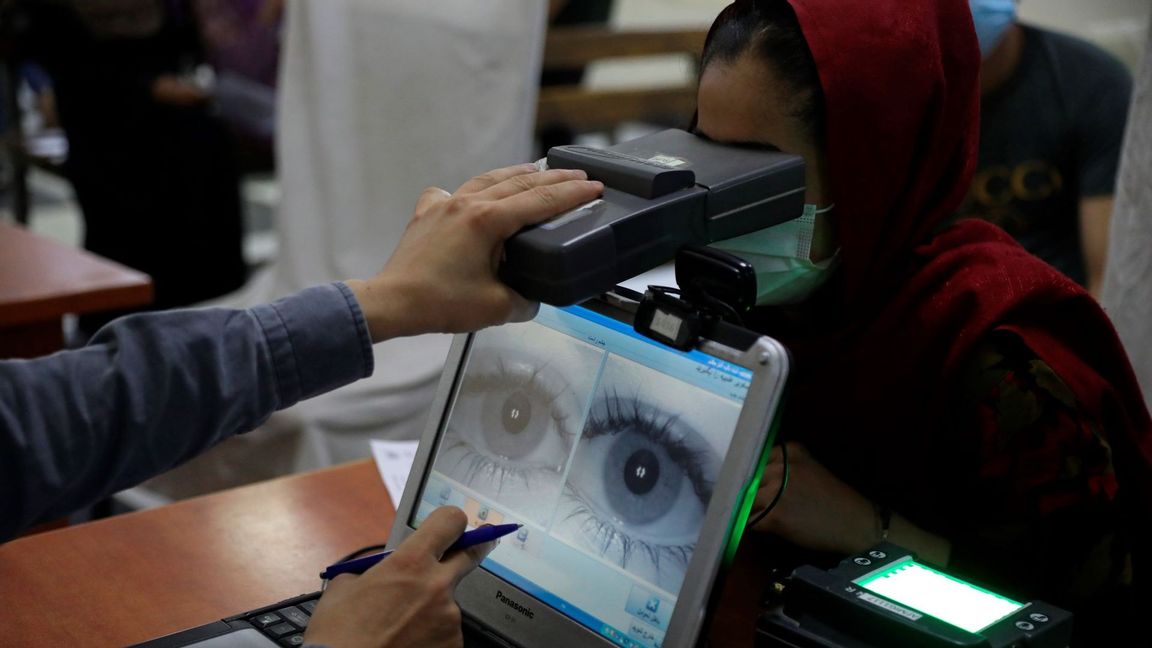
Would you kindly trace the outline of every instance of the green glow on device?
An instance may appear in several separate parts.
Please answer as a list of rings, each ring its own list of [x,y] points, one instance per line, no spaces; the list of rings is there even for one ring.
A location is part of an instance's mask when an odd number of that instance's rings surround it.
[[[770,456],[770,452],[777,438],[781,418],[778,414],[772,422],[767,440],[762,451],[756,471],[744,492],[742,499],[739,503],[731,530],[729,542],[724,554],[723,561],[724,566],[730,566],[733,562],[748,521],[751,516],[751,511]]]
[[[750,515],[763,473],[764,464],[753,477],[745,491],[741,501],[739,502],[735,518],[731,528],[730,538],[724,554],[724,565],[731,565],[738,549]]]
[[[855,580],[855,584],[894,601],[969,632],[976,633],[1022,608],[1022,604],[914,562],[910,557]]]

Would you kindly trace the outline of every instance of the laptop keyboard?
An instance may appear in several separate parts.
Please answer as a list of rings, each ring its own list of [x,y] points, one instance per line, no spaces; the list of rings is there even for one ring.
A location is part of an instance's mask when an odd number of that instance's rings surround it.
[[[303,634],[307,628],[311,616],[318,603],[320,592],[283,602],[277,606],[262,609],[240,617],[282,646],[302,646],[304,642]]]
[[[321,591],[286,600],[274,605],[262,608],[230,618],[234,621],[242,620],[252,625],[278,644],[286,647],[303,645],[303,635],[312,614],[319,601]],[[482,629],[472,619],[465,616],[462,624],[465,648],[512,648],[511,644],[502,641]]]

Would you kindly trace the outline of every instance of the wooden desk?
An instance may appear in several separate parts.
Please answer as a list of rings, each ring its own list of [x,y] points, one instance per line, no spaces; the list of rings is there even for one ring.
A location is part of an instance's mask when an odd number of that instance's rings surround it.
[[[331,562],[361,547],[386,540],[395,512],[374,464],[366,460],[315,472],[296,475],[125,515],[15,540],[0,547],[0,644],[16,646],[124,646],[320,589],[319,572]]]
[[[62,316],[68,313],[82,314],[148,305],[153,297],[151,280],[147,275],[79,249],[73,248],[6,223],[0,223],[0,358],[33,357],[54,352],[63,347]]]

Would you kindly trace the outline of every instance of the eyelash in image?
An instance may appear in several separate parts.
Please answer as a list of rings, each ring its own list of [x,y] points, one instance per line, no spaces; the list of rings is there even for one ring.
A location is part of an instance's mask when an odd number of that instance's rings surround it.
[[[537,378],[546,367],[539,367],[526,374],[509,369],[501,359],[497,359],[497,366],[489,373],[470,374],[463,379],[458,398],[457,411],[461,408],[459,402],[468,399],[481,399],[481,419],[484,424],[477,437],[475,429],[468,433],[470,440],[454,425],[450,430],[457,433],[457,438],[445,441],[445,452],[458,449],[464,452],[452,468],[464,468],[464,483],[471,484],[481,477],[497,484],[496,493],[502,492],[508,479],[513,478],[523,482],[524,489],[531,488],[531,476],[538,474],[559,475],[568,456],[574,434],[568,428],[568,421],[572,415],[556,402],[564,393],[555,393]],[[530,463],[520,460],[550,440],[543,435],[557,434],[563,447],[563,452],[543,462]],[[525,439],[517,437],[538,423],[529,419],[540,415],[534,409],[541,406],[547,407],[547,415],[555,432],[539,427],[531,432],[541,434],[537,439],[526,438],[536,443],[522,443]],[[519,412],[514,419],[509,413],[500,415],[507,437],[494,440],[489,435],[500,434],[484,416],[492,414],[496,406]],[[520,429],[514,434],[508,432],[508,424]],[[518,399],[520,403],[508,404],[510,399]]]
[[[699,432],[676,415],[654,406],[637,396],[628,397],[613,392],[601,394],[591,410],[565,489],[565,502],[570,508],[561,521],[577,525],[579,538],[597,554],[670,591],[678,589],[695,546],[719,467],[720,457],[705,442]]]
[[[494,500],[509,511],[543,525],[550,516],[550,511],[559,499],[563,472],[572,448],[583,405],[561,373],[529,352],[501,347],[489,347],[476,351],[462,380],[435,467],[445,475]]]
[[[578,520],[583,533],[595,543],[595,549],[602,558],[612,553],[619,554],[618,564],[623,570],[632,571],[637,565],[634,558],[637,551],[655,575],[654,581],[658,584],[669,579],[662,577],[670,569],[684,572],[695,548],[695,543],[680,545],[666,545],[635,539],[609,522],[602,519],[584,503],[578,496],[566,491],[564,497],[576,507],[568,514],[567,519]],[[675,591],[675,587],[661,585],[670,591]]]

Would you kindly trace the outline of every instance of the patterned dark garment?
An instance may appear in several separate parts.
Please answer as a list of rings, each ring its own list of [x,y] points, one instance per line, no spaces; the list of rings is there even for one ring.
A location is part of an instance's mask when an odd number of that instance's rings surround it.
[[[161,29],[164,21],[164,7],[160,0],[73,0],[72,5],[92,36],[99,40],[123,38],[142,38],[154,35]]]
[[[1112,450],[1104,435],[1106,422],[1087,415],[1063,380],[1014,334],[1000,331],[990,336],[968,364],[961,381],[961,420],[975,416],[985,434],[981,441],[980,469],[972,499],[982,508],[968,538],[955,557],[960,567],[981,563],[994,569],[979,575],[995,581],[996,565],[1025,577],[1009,586],[1024,596],[1035,586],[1037,591],[1064,592],[1065,606],[1129,584],[1132,577],[1130,544],[1117,510],[1117,481],[1112,462]]]

